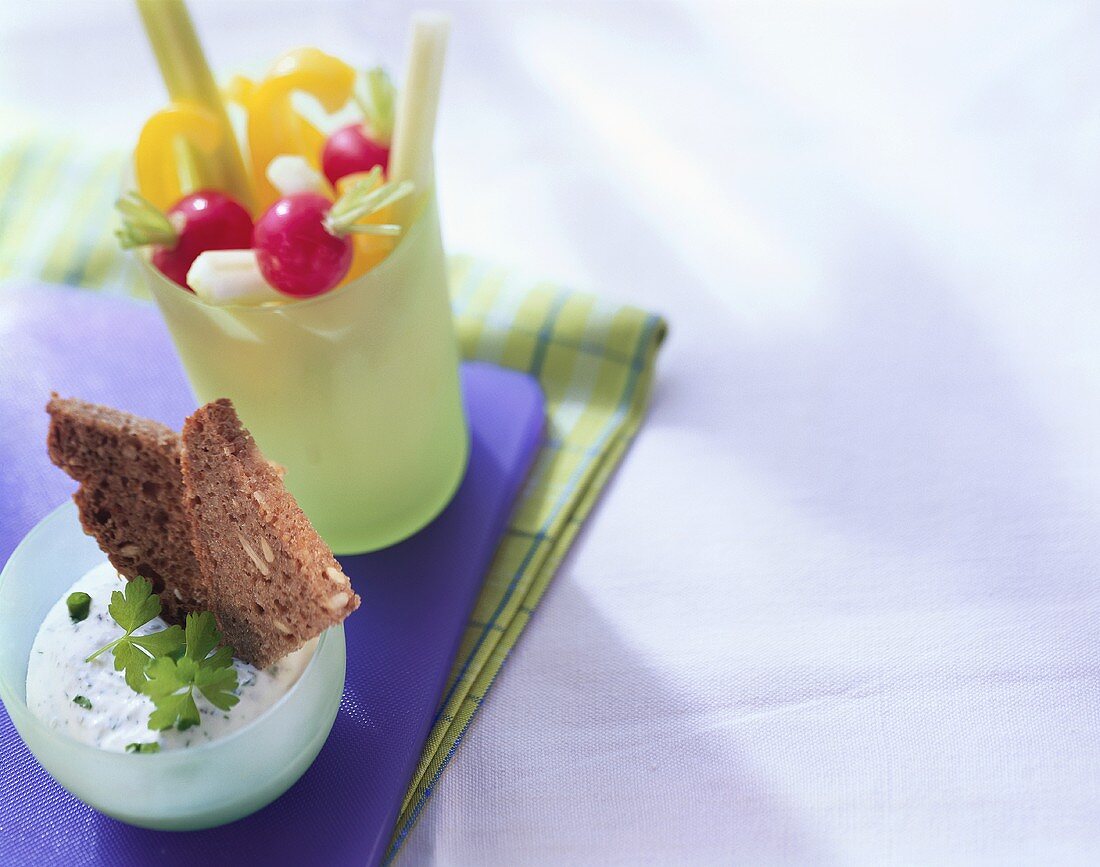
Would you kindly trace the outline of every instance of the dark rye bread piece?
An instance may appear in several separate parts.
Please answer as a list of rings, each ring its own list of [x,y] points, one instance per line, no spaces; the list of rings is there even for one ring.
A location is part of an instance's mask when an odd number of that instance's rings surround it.
[[[190,516],[193,547],[205,577],[204,593],[207,608],[215,614],[227,642],[238,657],[262,669],[296,649],[328,627],[340,622],[361,603],[339,564],[283,484],[281,472],[264,458],[250,434],[242,426],[231,402],[223,398],[200,408],[184,423],[182,469]]]
[[[47,407],[50,418],[47,446],[52,462],[81,484],[74,496],[84,531],[95,538],[115,568],[129,579],[140,575],[150,581],[161,598],[164,619],[179,622],[187,611],[202,608],[200,567],[191,547],[190,521],[185,513],[180,460],[181,443],[179,435],[162,424],[107,407],[72,399],[63,399],[53,393]]]

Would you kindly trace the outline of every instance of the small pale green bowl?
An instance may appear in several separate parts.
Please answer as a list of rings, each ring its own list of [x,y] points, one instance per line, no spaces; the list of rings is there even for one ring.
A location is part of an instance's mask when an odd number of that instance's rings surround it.
[[[81,531],[75,506],[68,502],[48,515],[23,539],[0,574],[0,699],[23,740],[42,766],[67,790],[94,809],[131,825],[164,830],[191,830],[216,826],[239,819],[267,805],[290,787],[313,762],[329,734],[338,709],[345,676],[345,641],[342,625],[330,629],[321,636],[314,655],[296,684],[259,718],[220,740],[191,748],[152,754],[129,754],[103,751],[53,730],[31,713],[26,703],[26,678],[29,656],[37,631],[50,608],[80,576],[106,559],[93,540]]]

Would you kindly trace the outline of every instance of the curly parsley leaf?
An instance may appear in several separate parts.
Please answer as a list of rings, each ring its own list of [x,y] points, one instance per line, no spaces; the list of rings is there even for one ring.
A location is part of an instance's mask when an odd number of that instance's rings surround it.
[[[151,658],[131,642],[127,636],[116,640],[111,648],[114,658],[114,667],[116,671],[124,671],[127,684],[135,691],[140,691],[145,679],[145,670]]]
[[[108,609],[112,617],[126,632],[130,633],[159,615],[161,608],[159,597],[154,594],[151,582],[139,576],[127,582],[123,591],[113,591]]]
[[[140,690],[152,699],[156,709],[150,716],[149,727],[154,730],[161,730],[175,726],[182,731],[201,722],[194,695],[196,689],[217,708],[228,711],[240,700],[233,692],[238,686],[237,672],[232,666],[233,650],[227,647],[217,647],[222,637],[212,613],[203,612],[199,614],[188,614],[184,631],[185,639],[185,652],[178,660],[170,656],[162,656],[155,659],[146,670],[147,679]]]
[[[145,635],[139,636],[134,636],[130,638],[131,643],[147,652],[150,656],[155,657],[174,655],[183,648],[185,640],[183,630],[176,624],[163,630]]]
[[[238,679],[236,670],[232,666],[232,658],[230,652],[228,667],[213,667],[203,666],[198,670],[195,680],[195,685],[209,702],[220,710],[229,711],[238,703],[239,698],[234,692],[238,687]]]
[[[147,667],[148,678],[141,690],[151,698],[156,708],[150,716],[148,727],[153,730],[163,730],[176,726],[182,730],[200,723],[200,716],[193,697],[192,680],[196,667],[193,661],[185,657],[178,661],[167,656],[157,658]]]
[[[161,608],[160,600],[153,592],[152,584],[144,578],[138,577],[128,582],[123,591],[113,591],[108,610],[113,619],[124,631],[123,635],[92,653],[85,661],[91,661],[108,650],[113,653],[115,671],[124,671],[127,684],[136,692],[141,692],[146,676],[146,668],[152,659],[178,651],[184,645],[184,632],[178,625],[146,635],[134,636],[133,632],[148,623],[160,614]]]
[[[213,614],[209,612],[202,612],[197,614],[187,614],[185,626],[186,655],[197,662],[205,660],[210,653],[218,644],[222,637]]]

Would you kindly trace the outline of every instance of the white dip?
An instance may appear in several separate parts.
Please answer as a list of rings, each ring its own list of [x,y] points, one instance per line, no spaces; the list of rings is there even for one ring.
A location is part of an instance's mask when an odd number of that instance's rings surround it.
[[[317,639],[262,671],[234,658],[240,701],[228,712],[213,707],[196,689],[195,696],[202,724],[180,731],[173,729],[157,732],[148,728],[148,718],[154,707],[150,698],[134,692],[125,682],[124,673],[115,670],[110,650],[88,663],[85,658],[124,633],[107,612],[112,591],[123,589],[123,580],[107,561],[82,576],[50,610],[37,633],[29,660],[26,692],[28,708],[47,725],[77,740],[105,750],[123,752],[128,744],[158,742],[161,750],[179,749],[216,740],[254,720],[290,689],[311,659]],[[88,617],[79,623],[71,620],[65,599],[74,590],[86,592],[92,599]],[[143,634],[165,628],[166,624],[158,617],[135,633]],[[81,695],[91,703],[90,710],[73,701]]]

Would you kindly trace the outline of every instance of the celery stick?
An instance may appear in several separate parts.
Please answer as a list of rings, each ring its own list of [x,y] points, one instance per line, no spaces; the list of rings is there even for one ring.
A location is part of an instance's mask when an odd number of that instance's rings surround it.
[[[183,0],[135,0],[170,97],[173,101],[188,101],[196,103],[210,111],[218,120],[224,131],[221,147],[211,157],[210,176],[218,179],[219,188],[231,195],[248,208],[252,207],[253,198],[250,179],[245,170],[242,156],[217,85],[207,63],[190,17]],[[192,161],[209,159],[192,152]]]
[[[450,21],[448,16],[435,13],[419,13],[413,17],[405,79],[401,91],[400,105],[396,114],[389,168],[392,181],[412,180],[418,196],[434,187],[434,165],[432,149]],[[396,221],[409,226],[409,210],[413,206],[410,198],[397,204],[400,215]]]

